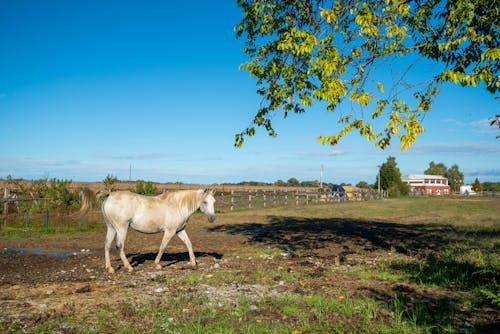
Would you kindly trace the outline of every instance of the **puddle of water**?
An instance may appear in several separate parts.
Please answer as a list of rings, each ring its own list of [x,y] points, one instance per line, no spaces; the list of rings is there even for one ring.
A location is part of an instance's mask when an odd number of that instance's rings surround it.
[[[65,257],[82,255],[93,254],[89,249],[82,249],[78,251],[74,251],[70,252],[66,251],[52,251],[40,249],[36,249],[14,248],[3,248],[0,252],[0,254],[7,254],[30,255],[38,255],[56,257]]]

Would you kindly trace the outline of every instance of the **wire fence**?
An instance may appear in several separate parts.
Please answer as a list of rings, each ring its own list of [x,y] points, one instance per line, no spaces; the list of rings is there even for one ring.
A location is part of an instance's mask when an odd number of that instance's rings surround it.
[[[55,206],[47,199],[35,199],[9,198],[2,200],[2,212],[0,216],[0,237],[25,236],[34,236],[53,233],[68,233],[82,231],[102,230],[105,228],[100,209],[91,210],[84,215],[79,214],[79,202],[69,206]],[[295,190],[297,191],[240,191],[218,192],[216,196],[216,212],[221,213],[236,210],[245,210],[277,206],[294,206],[316,204],[332,204],[349,200],[362,200],[375,199],[385,195],[374,192],[340,193],[327,193]]]
[[[37,236],[42,234],[63,233],[98,230],[103,229],[102,218],[100,215],[100,210],[93,210],[84,215],[79,215],[79,208],[74,206],[53,207],[44,199],[35,200],[27,199],[15,199],[13,200],[3,201],[3,209],[0,218],[0,237],[27,236]]]
[[[296,205],[323,204],[356,200],[363,200],[376,199],[387,196],[385,192],[380,193],[373,191],[363,191],[348,193],[340,193],[336,192],[332,193],[304,191],[294,190],[296,191],[257,191],[223,192],[217,193],[217,200],[216,207],[220,212],[231,211],[238,209],[249,209],[259,207],[265,207],[289,205]]]

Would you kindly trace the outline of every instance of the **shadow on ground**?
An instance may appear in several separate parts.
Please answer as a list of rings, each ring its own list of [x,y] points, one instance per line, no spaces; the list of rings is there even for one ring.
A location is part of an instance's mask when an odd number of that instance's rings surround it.
[[[341,257],[350,254],[365,254],[376,251],[390,251],[410,256],[423,262],[394,264],[394,269],[407,272],[422,282],[435,284],[443,286],[454,285],[459,288],[469,289],[479,286],[485,282],[496,284],[500,281],[500,275],[496,266],[486,263],[484,268],[466,261],[455,261],[470,250],[479,251],[487,255],[498,251],[498,247],[483,240],[500,237],[500,229],[461,229],[449,225],[435,224],[402,224],[404,223],[338,218],[303,218],[270,216],[267,223],[247,223],[217,226],[208,230],[236,234],[243,234],[249,237],[249,243],[261,243],[286,250],[293,250],[309,251],[326,257],[337,256]]]
[[[217,226],[209,229],[211,231],[248,235],[251,242],[263,243],[284,249],[294,249],[311,250],[329,247],[334,243],[343,244],[343,243],[359,247],[363,250],[369,250],[384,249],[406,254],[423,250],[438,250],[446,244],[462,241],[467,237],[464,232],[447,225],[407,224],[388,222],[333,218],[303,218],[270,216],[267,223],[247,223]],[[488,231],[488,237],[492,232]]]
[[[481,267],[473,263],[456,261],[460,256],[459,252],[466,252],[473,249],[483,250],[485,255],[495,252],[495,246],[481,241],[500,237],[500,230],[464,229],[442,224],[408,224],[392,222],[339,218],[310,218],[269,216],[266,223],[246,223],[217,226],[209,229],[211,231],[247,235],[249,244],[262,244],[292,252],[299,250],[306,256],[311,255],[333,261],[335,257],[339,257],[341,263],[354,264],[346,260],[350,254],[366,255],[376,251],[379,257],[384,256],[391,252],[409,256],[405,261],[391,262],[390,269],[407,275],[415,283],[441,287],[445,290],[427,289],[394,282],[389,284],[390,288],[379,286],[360,288],[368,295],[382,301],[399,301],[406,311],[404,316],[437,325],[443,329],[460,325],[465,332],[499,333],[494,329],[498,323],[498,299],[500,276],[497,266],[490,264]],[[472,307],[466,310],[462,307],[465,298],[472,298]],[[476,293],[485,287],[494,297],[482,296]]]
[[[165,253],[162,255],[161,262],[166,264],[168,261],[168,266],[173,265],[180,262],[189,262],[189,254],[186,252],[180,252],[178,253]],[[143,264],[147,261],[153,261],[156,259],[157,253],[149,252],[151,253],[146,253],[128,254],[129,260],[133,267]],[[217,259],[221,259],[223,255],[219,253],[211,252],[195,252],[195,256],[198,260],[198,258],[208,257]]]

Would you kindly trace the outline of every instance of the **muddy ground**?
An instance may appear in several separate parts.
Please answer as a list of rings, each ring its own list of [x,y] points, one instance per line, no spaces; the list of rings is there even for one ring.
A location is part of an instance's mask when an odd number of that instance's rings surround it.
[[[408,300],[439,306],[442,300],[457,301],[464,297],[463,293],[444,289],[424,288],[412,284],[388,280],[362,279],[346,273],[359,265],[374,265],[379,261],[408,256],[393,246],[399,241],[411,238],[423,242],[433,242],[427,236],[410,228],[380,223],[365,225],[363,229],[348,221],[335,222],[281,221],[271,218],[264,224],[256,223],[253,217],[239,217],[241,223],[233,224],[231,215],[221,215],[216,223],[210,225],[200,214],[190,220],[187,230],[197,256],[198,266],[195,270],[208,274],[229,269],[235,269],[245,272],[265,266],[279,267],[289,271],[298,271],[307,273],[302,281],[295,284],[283,284],[278,280],[272,288],[259,284],[224,286],[217,289],[201,284],[198,288],[219,298],[232,293],[247,293],[253,295],[264,295],[289,291],[304,294],[324,293],[333,294],[346,292],[354,296],[363,295],[385,302],[396,294]],[[170,242],[162,259],[163,270],[157,270],[153,263],[162,235],[147,235],[130,231],[126,243],[126,252],[134,270],[131,274],[124,269],[116,251],[112,251],[112,264],[117,271],[113,275],[105,271],[103,248],[105,232],[99,232],[16,239],[0,239],[0,323],[7,324],[17,322],[27,327],[71,310],[72,314],[88,313],[100,306],[114,305],[118,303],[159,299],[161,294],[183,286],[166,286],[163,280],[156,279],[162,275],[185,275],[193,270],[188,264],[189,258],[184,244],[176,237]],[[480,323],[481,332],[495,333],[500,323],[496,309],[457,309],[456,325],[463,326],[472,323]],[[269,257],[246,255],[241,249],[279,248],[283,251],[278,255]],[[427,247],[416,243],[414,247]]]

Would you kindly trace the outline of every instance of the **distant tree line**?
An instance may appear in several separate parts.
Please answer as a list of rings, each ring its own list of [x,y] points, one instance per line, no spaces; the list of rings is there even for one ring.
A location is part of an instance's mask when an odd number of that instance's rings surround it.
[[[483,182],[482,185],[483,191],[494,192],[500,192],[500,182]]]
[[[300,181],[297,179],[292,177],[285,181],[280,179],[274,182],[270,182],[248,181],[244,181],[237,183],[223,183],[223,185],[228,185],[249,186],[265,186],[288,187],[308,187],[319,188],[321,183],[317,180],[307,181]],[[325,188],[331,187],[332,183],[323,182],[323,187]]]
[[[481,183],[478,178],[475,178],[475,180],[472,184],[472,190],[478,192],[500,192],[500,182],[487,182]]]

